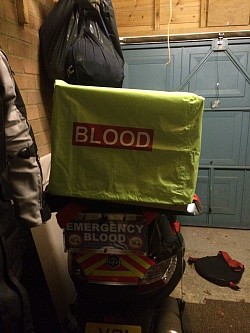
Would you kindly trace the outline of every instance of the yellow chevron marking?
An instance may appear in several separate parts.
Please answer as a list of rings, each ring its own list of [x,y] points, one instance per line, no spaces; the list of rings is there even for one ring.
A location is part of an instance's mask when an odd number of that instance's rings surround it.
[[[132,254],[129,254],[127,255],[135,261],[142,266],[147,269],[152,266],[140,257],[136,256]]]
[[[133,272],[134,275],[141,278],[145,275],[144,274],[129,263],[126,260],[122,259],[121,261],[122,265],[128,269],[129,271]]]
[[[95,255],[92,253],[85,253],[80,256],[82,257],[77,258],[76,261],[79,265],[80,264],[86,260],[92,257],[93,256]]]
[[[87,276],[94,272],[95,270],[95,269],[105,264],[106,262],[106,258],[105,258],[101,260],[100,260],[97,262],[91,265],[89,268],[85,269],[84,270],[85,275]]]

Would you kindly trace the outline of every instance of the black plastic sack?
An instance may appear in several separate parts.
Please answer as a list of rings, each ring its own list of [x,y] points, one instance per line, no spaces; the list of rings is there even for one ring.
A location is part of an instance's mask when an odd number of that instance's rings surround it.
[[[44,22],[39,31],[41,54],[43,64],[47,75],[50,80],[61,79],[73,84],[97,85],[106,86],[121,87],[124,76],[124,64],[123,57],[116,25],[114,12],[111,0],[97,0],[93,2],[92,0],[60,0],[54,7]],[[65,73],[68,69],[68,75]]]
[[[112,42],[115,49],[121,58],[123,59],[123,56],[117,28],[116,23],[114,11],[113,7],[112,2],[111,0],[102,0],[100,3],[100,12],[103,19]]]
[[[56,3],[54,7],[45,20],[39,31],[40,44],[42,61],[48,78],[52,81],[56,79],[65,79],[65,61],[68,49],[78,37],[79,33],[79,4],[74,0],[61,0]]]
[[[115,24],[114,17],[111,20],[108,16],[108,6],[105,10],[104,17],[106,18],[107,26],[102,15],[101,6],[89,11],[84,10],[79,14],[80,20],[82,23],[82,34],[71,46],[68,51],[66,61],[67,82],[74,84],[98,86],[117,87],[122,87],[124,76],[124,62],[121,50],[119,47],[119,40]],[[101,1],[102,7],[105,1]]]

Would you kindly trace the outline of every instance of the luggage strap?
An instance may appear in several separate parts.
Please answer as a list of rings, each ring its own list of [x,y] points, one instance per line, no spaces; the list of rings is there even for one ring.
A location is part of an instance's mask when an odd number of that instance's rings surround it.
[[[238,261],[231,258],[227,252],[223,251],[219,251],[218,254],[219,255],[221,255],[228,264],[235,272],[240,271],[244,271],[244,265]]]

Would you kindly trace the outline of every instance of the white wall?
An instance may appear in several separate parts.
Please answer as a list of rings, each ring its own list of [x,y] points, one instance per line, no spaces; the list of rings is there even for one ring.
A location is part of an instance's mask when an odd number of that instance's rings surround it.
[[[60,321],[62,322],[70,304],[74,300],[75,292],[74,287],[68,273],[67,258],[67,253],[64,252],[63,231],[58,225],[56,219],[54,212],[50,221],[43,225],[32,229],[32,233],[47,282],[51,295],[54,304]],[[41,163],[43,171],[44,183],[44,187],[48,184],[50,168],[50,154],[41,158]]]

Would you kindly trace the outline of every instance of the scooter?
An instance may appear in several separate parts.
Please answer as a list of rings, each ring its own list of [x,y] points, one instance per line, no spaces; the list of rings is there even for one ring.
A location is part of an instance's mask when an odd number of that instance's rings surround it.
[[[58,223],[64,231],[64,239],[65,249],[68,253],[69,274],[74,284],[76,292],[76,298],[70,309],[70,314],[65,322],[65,331],[71,333],[182,333],[191,332],[183,329],[182,313],[184,301],[169,296],[175,288],[181,279],[185,269],[185,262],[184,258],[185,244],[176,215],[198,215],[202,213],[202,206],[197,195],[195,195],[193,202],[186,206],[171,206],[164,208],[150,207],[85,200],[65,201],[56,215]]]

